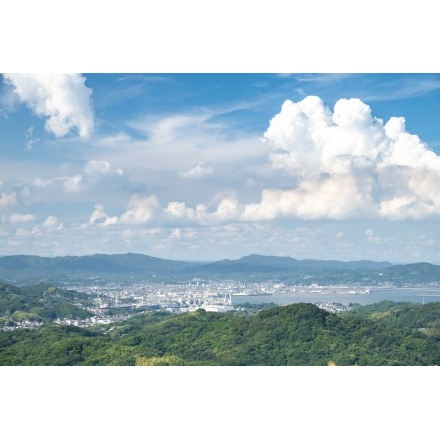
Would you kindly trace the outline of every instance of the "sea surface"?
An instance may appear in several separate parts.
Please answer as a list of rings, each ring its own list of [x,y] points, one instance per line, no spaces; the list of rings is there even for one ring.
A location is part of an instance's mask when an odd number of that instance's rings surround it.
[[[440,289],[414,288],[385,288],[383,289],[373,289],[368,293],[357,294],[343,293],[314,293],[310,292],[304,293],[299,293],[293,292],[268,295],[254,295],[232,296],[232,302],[234,306],[247,303],[255,304],[264,303],[274,303],[278,305],[284,305],[303,302],[312,303],[339,303],[344,305],[355,304],[367,305],[386,300],[396,302],[407,302],[425,304],[432,302],[440,302]]]

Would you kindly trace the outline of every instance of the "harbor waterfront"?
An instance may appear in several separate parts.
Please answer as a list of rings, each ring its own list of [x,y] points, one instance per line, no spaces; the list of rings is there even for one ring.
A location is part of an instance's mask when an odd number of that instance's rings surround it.
[[[357,292],[353,293],[349,291],[342,293],[337,293],[324,289],[319,292],[313,291],[291,292],[263,295],[234,295],[232,301],[233,305],[235,306],[247,303],[255,304],[262,303],[273,303],[279,305],[284,305],[303,302],[314,303],[319,303],[323,302],[330,303],[339,303],[344,305],[355,304],[366,305],[380,302],[381,301],[406,302],[425,304],[432,302],[440,302],[440,288],[396,288],[371,288],[364,292]]]
[[[317,304],[321,303],[349,305],[354,304],[367,305],[382,301],[405,302],[424,304],[432,302],[440,302],[440,286],[418,286],[408,287],[386,286],[359,286],[339,285],[327,286],[315,284],[307,285],[293,285],[280,282],[252,283],[230,282],[218,282],[203,280],[197,278],[186,284],[145,283],[93,285],[89,286],[70,286],[71,289],[89,293],[96,301],[96,307],[93,311],[99,314],[105,314],[109,308],[139,309],[145,307],[155,307],[168,309],[174,312],[190,311],[199,308],[204,308],[210,311],[226,311],[245,304],[273,303],[277,305],[284,305],[303,302]]]
[[[368,305],[385,301],[415,303],[421,305],[440,301],[440,289],[437,285],[428,287],[364,286],[350,286],[346,285],[326,286],[316,284],[306,285],[293,285],[280,282],[253,283],[231,282],[214,282],[194,278],[191,283],[179,284],[151,283],[115,284],[80,286],[72,286],[63,293],[68,297],[77,292],[85,294],[82,298],[76,298],[75,305],[83,309],[87,316],[73,318],[61,316],[56,317],[53,322],[62,325],[70,325],[82,327],[89,327],[99,324],[109,324],[122,321],[136,314],[151,310],[163,310],[175,313],[185,313],[203,309],[209,312],[232,312],[236,310],[244,311],[246,306],[271,305],[287,305],[295,303],[310,303],[331,312],[342,312],[354,305]],[[20,328],[35,329],[43,323],[43,319],[28,319],[26,314],[17,314],[21,319],[11,319],[10,313],[1,317],[5,325],[0,325],[0,330],[14,330]],[[41,294],[51,295],[56,293],[57,288],[42,286]]]

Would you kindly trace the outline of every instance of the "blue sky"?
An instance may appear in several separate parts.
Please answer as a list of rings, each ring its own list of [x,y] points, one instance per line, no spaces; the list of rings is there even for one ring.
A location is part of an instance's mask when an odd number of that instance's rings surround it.
[[[0,92],[0,207],[1,213],[0,240],[4,254],[67,255],[137,252],[165,258],[193,260],[234,259],[252,253],[309,258],[349,260],[368,259],[398,262],[439,261],[440,169],[440,74],[292,74],[260,73],[238,74],[85,73],[81,74],[3,74]]]

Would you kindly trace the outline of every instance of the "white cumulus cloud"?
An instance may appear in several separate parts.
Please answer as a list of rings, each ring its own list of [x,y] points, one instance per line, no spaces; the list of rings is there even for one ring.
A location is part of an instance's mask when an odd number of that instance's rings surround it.
[[[372,116],[370,107],[359,99],[341,99],[335,103],[333,113],[317,96],[309,96],[298,102],[285,101],[279,113],[273,117],[262,140],[273,149],[269,157],[274,170],[284,170],[291,182],[289,189],[263,189],[261,202],[247,205],[241,218],[245,220],[262,220],[273,219],[280,216],[295,217],[303,219],[373,217],[391,219],[421,218],[440,214],[440,159],[418,136],[407,132],[404,117],[393,117],[385,123],[380,119]]]
[[[233,221],[237,219],[241,213],[242,208],[238,200],[232,196],[221,199],[217,207],[216,211],[209,215],[208,219],[211,221],[218,222]]]
[[[104,208],[101,204],[97,204],[96,206],[95,204],[95,209],[93,213],[91,215],[89,219],[89,223],[92,224],[96,223],[99,220],[107,217],[107,213],[105,212]]]
[[[206,205],[202,204],[198,204],[195,208],[187,207],[185,202],[170,202],[164,210],[164,211],[170,218],[180,220],[188,220],[198,222],[203,222],[206,218],[207,213],[207,209]]]
[[[46,218],[46,219],[42,224],[43,227],[49,230],[59,230],[63,229],[63,225],[59,220],[57,217],[51,215]]]
[[[120,168],[114,170],[111,166],[107,161],[99,160],[91,160],[86,163],[83,169],[85,175],[93,177],[105,174],[115,173],[120,175],[124,174]]]
[[[11,85],[18,98],[27,105],[36,116],[46,118],[45,129],[57,137],[62,137],[66,135],[73,129],[77,130],[81,138],[87,139],[94,129],[94,117],[91,100],[92,90],[85,86],[85,78],[81,74],[71,73],[62,74],[26,73],[3,73],[5,81]]]
[[[176,221],[199,223],[200,224],[215,224],[238,220],[244,208],[233,194],[225,194],[219,193],[214,198],[215,205],[213,210],[208,210],[207,206],[203,204],[198,204],[195,208],[187,207],[185,202],[172,202],[168,203],[167,207],[163,209],[164,213],[170,218]]]
[[[107,161],[97,160],[91,160],[84,165],[82,173],[71,177],[67,177],[63,178],[64,182],[63,182],[65,191],[71,193],[78,192],[82,190],[89,190],[94,187],[105,185],[110,189],[121,184],[122,183],[121,179],[123,176],[123,172],[120,168],[114,169]]]
[[[104,225],[102,226],[107,226],[112,224],[116,224],[118,221],[118,217],[108,217],[108,216],[104,209],[103,205],[99,204],[97,204],[96,206],[95,204],[95,209],[89,219],[89,224],[94,224],[98,223]]]
[[[62,222],[60,222],[58,218],[52,215],[49,215],[46,219],[41,225],[37,225],[33,227],[31,231],[31,235],[39,237],[46,233],[48,233],[57,231],[61,231],[65,228]],[[23,229],[22,231],[22,236],[23,234]]]
[[[152,218],[155,212],[160,206],[159,201],[155,195],[146,196],[135,195],[130,198],[129,209],[123,214],[122,214],[119,220],[121,223],[132,224],[140,224],[149,222]]]

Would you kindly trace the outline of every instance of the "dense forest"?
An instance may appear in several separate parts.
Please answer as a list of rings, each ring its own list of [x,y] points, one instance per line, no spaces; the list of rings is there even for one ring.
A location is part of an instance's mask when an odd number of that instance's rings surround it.
[[[19,329],[12,331],[0,331],[0,365],[182,365],[279,366],[372,365],[438,365],[440,361],[440,302],[423,305],[408,303],[395,303],[386,301],[371,306],[355,306],[352,310],[341,313],[329,312],[309,303],[303,303],[270,307],[247,316],[235,313],[216,313],[203,310],[182,314],[173,314],[162,311],[147,311],[119,323],[100,325],[87,329],[50,323],[33,330]]]

